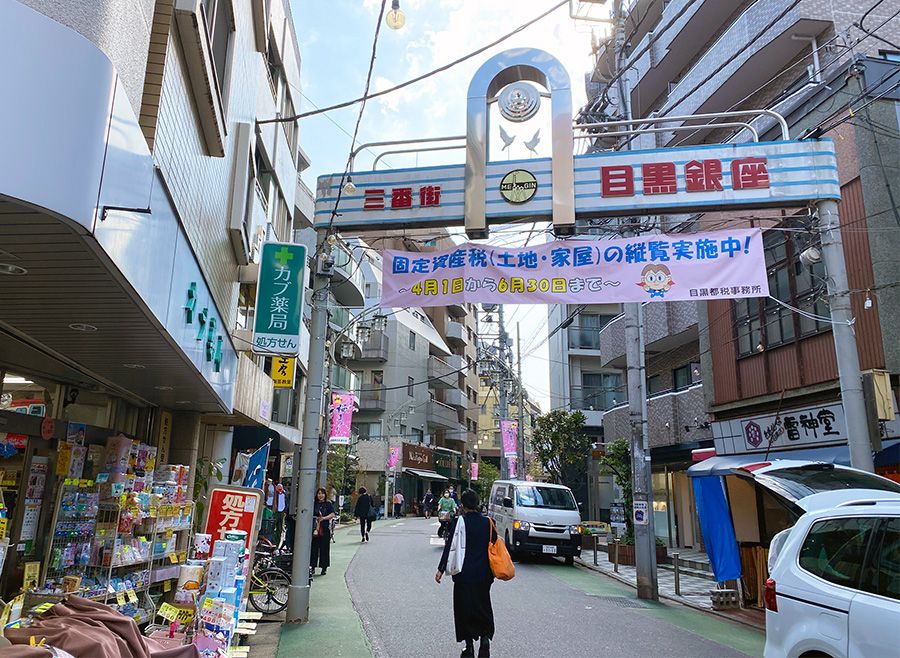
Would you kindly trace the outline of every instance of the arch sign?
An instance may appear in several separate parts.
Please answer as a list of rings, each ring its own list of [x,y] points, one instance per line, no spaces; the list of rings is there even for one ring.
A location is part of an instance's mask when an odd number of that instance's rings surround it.
[[[464,226],[469,240],[487,239],[490,224],[552,219],[557,239],[574,235],[576,219],[766,208],[803,207],[814,201],[841,198],[833,143],[829,140],[757,142],[595,153],[575,156],[571,93],[567,72],[555,57],[536,49],[512,49],[491,58],[476,73],[468,90],[466,164],[352,173],[356,193],[343,196],[333,228],[357,233],[375,230]],[[442,253],[385,252],[382,303],[388,306],[432,306],[466,302],[507,303],[590,303],[691,300],[767,296],[768,290],[760,228],[697,234],[653,235],[617,240],[571,238],[529,248],[503,248],[472,242]],[[551,101],[552,157],[488,162],[488,105],[510,84],[533,81],[547,88]],[[342,176],[338,173],[318,178],[315,228],[328,227]]]

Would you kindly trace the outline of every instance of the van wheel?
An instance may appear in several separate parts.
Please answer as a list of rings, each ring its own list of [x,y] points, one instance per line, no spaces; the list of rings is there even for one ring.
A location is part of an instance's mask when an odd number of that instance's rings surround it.
[[[574,564],[574,556],[565,556],[565,564],[568,566],[573,566]]]
[[[507,547],[508,552],[512,561],[516,562],[520,561],[519,553],[512,548],[508,531],[505,534],[505,543]]]

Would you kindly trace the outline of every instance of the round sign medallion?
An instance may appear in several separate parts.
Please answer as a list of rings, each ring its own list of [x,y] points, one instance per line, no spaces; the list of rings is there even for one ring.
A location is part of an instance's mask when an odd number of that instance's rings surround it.
[[[55,424],[53,419],[49,417],[44,417],[42,420],[40,429],[41,431],[41,435],[44,440],[49,440],[53,437],[55,429]]]
[[[501,181],[500,186],[500,193],[504,200],[510,203],[517,204],[525,203],[529,201],[535,196],[538,186],[536,177],[530,172],[519,169],[510,172],[505,175]]]

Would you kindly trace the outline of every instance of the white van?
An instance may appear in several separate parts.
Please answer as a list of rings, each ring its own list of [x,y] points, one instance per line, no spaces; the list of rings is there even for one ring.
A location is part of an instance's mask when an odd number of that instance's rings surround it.
[[[578,506],[570,489],[561,485],[519,480],[499,480],[494,482],[488,506],[490,516],[494,519],[499,536],[503,537],[512,558],[517,559],[524,554],[542,554],[563,556],[567,564],[573,564],[575,556],[581,556],[581,518]]]

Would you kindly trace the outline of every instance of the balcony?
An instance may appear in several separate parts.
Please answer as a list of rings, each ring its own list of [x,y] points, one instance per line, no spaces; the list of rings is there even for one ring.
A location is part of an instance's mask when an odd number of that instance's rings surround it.
[[[334,273],[331,286],[331,291],[338,303],[348,306],[361,307],[364,303],[364,283],[359,261],[360,256],[354,257],[353,253],[343,242],[338,242],[332,250],[332,255],[335,260]]]
[[[357,390],[357,396],[359,403],[359,412],[372,411],[382,412],[386,410],[387,392],[385,386],[376,387],[373,385],[367,385],[361,390]]]
[[[648,356],[667,351],[694,341],[698,340],[698,323],[696,302],[688,301],[681,302],[649,303],[643,305],[645,346]],[[600,339],[601,367],[624,368],[626,364],[625,353],[625,320],[623,314],[605,326],[599,335]]]
[[[709,44],[711,38],[715,37],[717,27],[725,24],[729,18],[747,0],[707,0],[699,2],[692,0],[673,0],[667,3],[662,13],[660,25],[668,24],[677,15],[681,14],[666,31],[658,34],[652,31],[642,37],[640,41],[632,40],[635,45],[631,52],[635,53],[646,52],[630,63],[637,72],[637,81],[631,90],[634,116],[646,116],[653,107],[654,101],[665,95],[669,83],[676,80],[683,71]]]
[[[428,426],[440,429],[451,430],[457,430],[460,426],[457,410],[453,407],[434,400],[430,400],[427,406],[427,416],[426,418]]]
[[[760,0],[750,6],[691,64],[691,68],[668,93],[668,98],[653,108],[661,114],[687,115],[724,109],[738,103],[748,90],[763,86],[805,50],[810,48],[807,40],[793,38],[818,36],[832,25],[831,21],[820,20],[810,14],[810,3],[801,3],[790,8],[785,14],[784,0]],[[773,18],[781,16],[773,25],[760,34],[761,27],[767,26]],[[708,0],[701,5],[720,5],[719,0]],[[709,24],[699,20],[696,27],[708,29]]]
[[[590,327],[572,326],[568,328],[568,344],[569,350],[600,351],[600,329],[597,327]]]
[[[468,409],[469,401],[464,392],[458,388],[451,388],[446,391],[444,395],[445,403],[456,408],[465,410]]]
[[[453,346],[460,347],[468,344],[468,336],[466,328],[462,323],[452,320],[447,321],[446,337],[447,341]]]
[[[436,389],[447,389],[456,388],[458,377],[453,368],[450,364],[438,357],[432,355],[428,357],[427,374],[429,381],[429,387]]]
[[[650,447],[658,447],[712,438],[710,429],[699,429],[695,426],[707,417],[702,384],[695,384],[685,389],[657,394],[648,399],[648,419]],[[606,411],[602,419],[605,441],[610,442],[620,438],[629,439],[631,433],[627,403]],[[685,431],[686,426],[691,429]]]
[[[300,178],[298,173],[297,188],[295,199],[295,228],[312,228],[314,217],[314,196],[312,192]]]
[[[378,362],[382,363],[388,361],[389,347],[389,341],[388,337],[384,332],[378,331],[372,331],[369,340],[363,343],[360,358],[357,360],[364,361]]]

